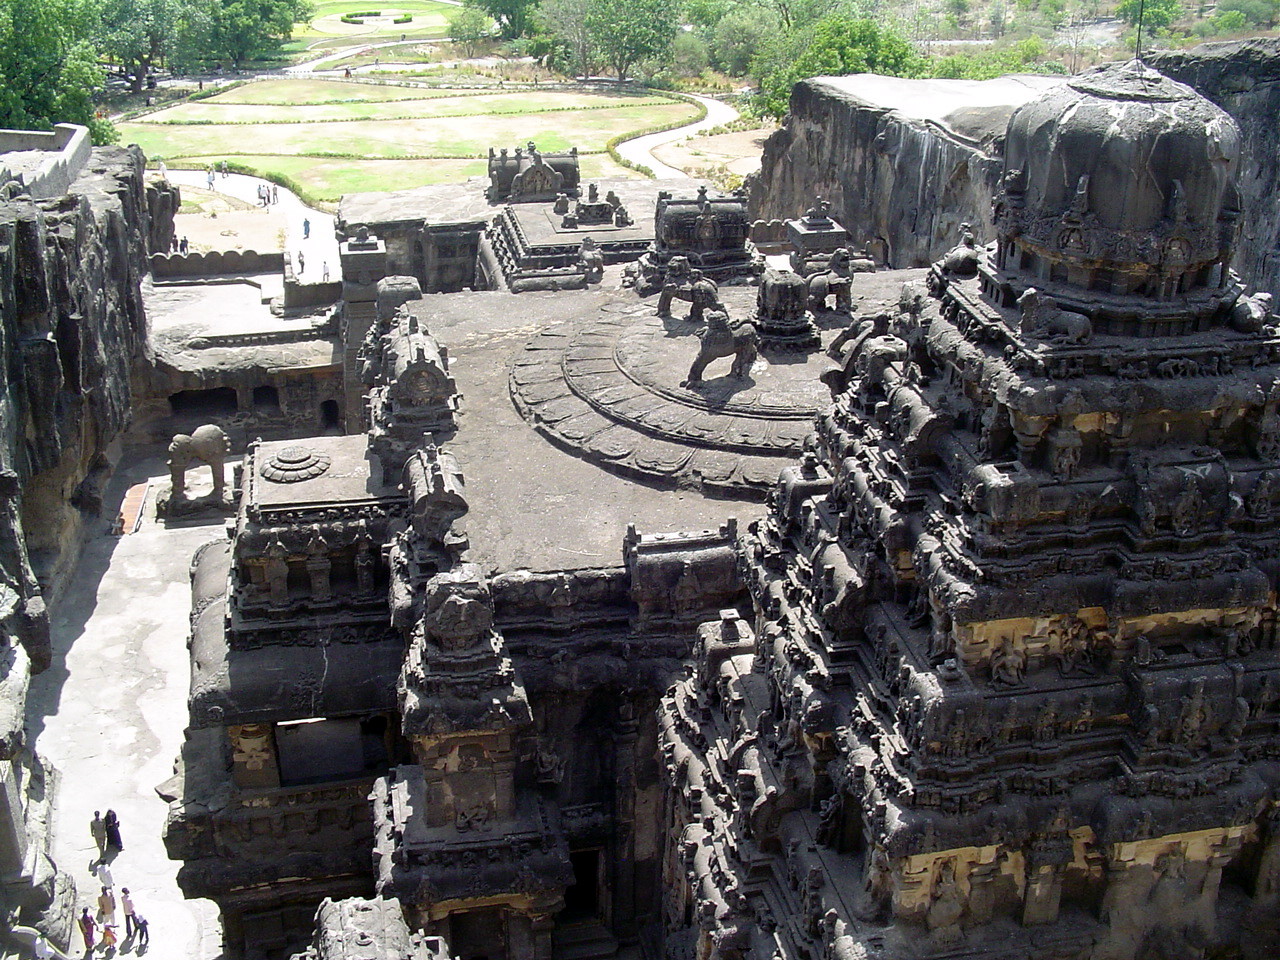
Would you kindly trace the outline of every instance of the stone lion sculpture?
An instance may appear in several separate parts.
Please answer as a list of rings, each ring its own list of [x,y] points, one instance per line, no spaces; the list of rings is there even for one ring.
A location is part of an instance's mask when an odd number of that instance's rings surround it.
[[[757,356],[758,336],[754,326],[745,321],[735,325],[730,323],[727,312],[716,308],[706,311],[706,326],[699,330],[700,349],[682,386],[691,386],[702,382],[702,375],[707,365],[715,359],[731,356],[735,358],[730,373],[733,377],[743,378],[748,374]]]

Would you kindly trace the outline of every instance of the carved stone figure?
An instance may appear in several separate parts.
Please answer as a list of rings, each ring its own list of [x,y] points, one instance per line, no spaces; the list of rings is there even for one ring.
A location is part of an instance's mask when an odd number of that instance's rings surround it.
[[[168,463],[174,499],[185,499],[186,471],[191,464],[197,461],[207,464],[211,469],[213,488],[208,498],[215,501],[222,501],[225,481],[225,461],[230,448],[230,441],[218,425],[208,424],[197,428],[191,435],[176,434],[168,448]]]
[[[700,349],[682,386],[692,386],[701,383],[704,370],[712,360],[733,355],[734,360],[729,376],[741,379],[749,375],[751,367],[756,358],[758,338],[754,326],[744,321],[731,325],[727,312],[719,309],[712,309],[706,313],[706,326],[699,331]]]
[[[1092,337],[1092,325],[1089,318],[1081,314],[1060,309],[1052,298],[1031,287],[1019,297],[1018,304],[1021,313],[1020,330],[1024,334],[1057,343],[1072,344],[1086,344]]]
[[[597,283],[602,279],[604,271],[604,262],[603,253],[593,238],[588,236],[583,239],[579,251],[579,262],[583,269],[588,283]]]

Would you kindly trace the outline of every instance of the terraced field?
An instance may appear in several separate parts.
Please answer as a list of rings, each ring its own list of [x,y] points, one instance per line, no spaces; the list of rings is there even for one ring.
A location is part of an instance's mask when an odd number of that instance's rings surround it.
[[[610,161],[605,146],[612,137],[643,129],[687,122],[697,117],[696,105],[659,95],[577,91],[542,91],[442,90],[418,86],[338,80],[274,79],[250,83],[202,100],[192,101],[119,125],[122,141],[138,143],[154,162],[164,159],[170,167],[203,166],[227,160],[263,173],[289,177],[314,199],[332,201],[353,190],[388,190],[460,180],[484,173],[487,149],[533,142],[549,152],[578,147],[587,176],[628,176],[629,172]]]

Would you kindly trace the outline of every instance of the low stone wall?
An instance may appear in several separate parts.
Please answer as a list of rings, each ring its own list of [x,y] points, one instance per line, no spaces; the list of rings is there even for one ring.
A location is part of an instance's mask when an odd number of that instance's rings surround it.
[[[284,265],[284,254],[280,252],[260,253],[254,250],[230,251],[191,252],[186,254],[154,253],[150,258],[152,274],[158,279],[224,275],[229,274],[256,274],[281,272]]]
[[[5,168],[0,159],[0,182],[11,179],[18,179],[23,183],[27,193],[32,199],[45,199],[63,196],[80,174],[90,157],[92,147],[88,128],[74,124],[59,124],[51,131],[0,130],[0,155],[17,152],[38,151],[47,153],[48,157],[33,171],[24,170],[13,172]]]

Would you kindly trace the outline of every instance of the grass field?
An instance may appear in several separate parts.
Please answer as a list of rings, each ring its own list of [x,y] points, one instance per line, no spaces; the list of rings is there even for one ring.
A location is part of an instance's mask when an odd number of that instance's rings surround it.
[[[394,39],[404,35],[411,39],[447,37],[450,18],[456,15],[458,7],[429,0],[392,0],[387,4],[357,0],[321,0],[315,3],[312,19],[306,24],[298,24],[292,33],[295,40],[306,41],[328,37],[384,39]],[[340,18],[345,14],[370,11],[380,12],[380,17],[367,19],[361,24],[344,23]],[[392,19],[405,15],[412,16],[412,21],[402,24],[394,24]]]
[[[583,154],[584,176],[631,176],[603,152],[608,141],[617,134],[694,119],[698,109],[690,103],[660,96],[566,91],[475,92],[322,80],[283,79],[253,82],[207,99],[187,102],[117,126],[123,143],[138,143],[153,161],[163,159],[171,165],[203,165],[227,159],[262,172],[289,177],[315,199],[333,201],[348,192],[392,190],[462,180],[483,174],[489,147],[514,147],[533,139],[543,150],[560,151],[575,145]]]

